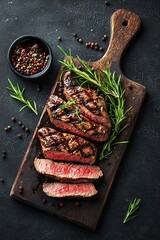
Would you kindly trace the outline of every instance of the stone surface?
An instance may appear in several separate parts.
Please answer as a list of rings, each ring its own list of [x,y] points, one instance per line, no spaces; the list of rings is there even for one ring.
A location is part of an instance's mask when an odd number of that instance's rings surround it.
[[[160,164],[159,160],[160,138],[160,112],[154,109],[159,109],[160,98],[159,91],[160,87],[159,74],[159,53],[160,13],[159,15],[160,4],[158,0],[153,1],[149,0],[143,1],[133,0],[123,1],[110,1],[110,6],[105,6],[105,1],[91,0],[72,1],[68,0],[24,1],[17,0],[9,1],[1,0],[0,17],[0,31],[1,35],[0,74],[1,83],[0,94],[0,127],[1,131],[0,148],[1,154],[5,149],[7,152],[7,159],[0,158],[0,177],[4,179],[4,183],[0,185],[0,215],[1,223],[0,228],[1,240],[23,239],[26,240],[35,239],[48,240],[53,239],[72,240],[70,239],[117,240],[125,239],[132,240],[158,240],[160,233],[159,227],[160,223],[159,201],[160,197]],[[148,95],[144,104],[126,152],[112,188],[111,192],[97,229],[94,233],[90,231],[33,208],[14,200],[9,197],[9,193],[14,179],[18,170],[32,134],[51,89],[60,66],[58,59],[64,58],[57,48],[57,44],[61,44],[65,50],[72,49],[72,55],[78,54],[84,59],[94,61],[102,56],[104,52],[86,49],[85,44],[81,44],[76,41],[72,34],[75,33],[85,42],[92,41],[98,42],[106,50],[109,43],[101,41],[103,34],[110,35],[109,19],[114,11],[120,8],[125,8],[134,12],[140,16],[142,23],[142,27],[140,32],[135,41],[131,44],[124,57],[123,66],[123,71],[127,77],[145,85],[148,89]],[[47,76],[40,80],[36,81],[27,81],[19,78],[13,74],[8,65],[6,56],[9,47],[13,40],[23,34],[33,34],[44,38],[50,45],[53,51],[53,61],[52,70]],[[19,113],[20,103],[10,99],[9,95],[6,89],[8,78],[26,88],[25,95],[27,98],[36,100],[38,106],[39,116],[38,116],[26,109]],[[136,197],[142,198],[141,208],[138,211],[138,218],[125,225],[122,224],[123,217],[129,202]],[[31,134],[23,132],[23,140],[16,137],[22,131],[17,123],[13,123],[11,119],[13,116],[31,129]],[[9,125],[12,126],[12,130],[6,133],[3,129]],[[37,92],[37,85],[41,84],[41,92]],[[62,42],[58,42],[58,36],[61,36]]]

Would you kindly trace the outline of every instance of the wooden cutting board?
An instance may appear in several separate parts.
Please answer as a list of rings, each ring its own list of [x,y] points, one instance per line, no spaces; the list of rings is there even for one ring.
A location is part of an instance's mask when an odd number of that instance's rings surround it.
[[[61,199],[61,200],[48,197],[42,192],[42,183],[47,179],[35,171],[33,164],[34,158],[41,153],[41,148],[36,134],[38,126],[52,126],[50,122],[45,107],[41,116],[21,165],[12,187],[10,195],[15,198],[23,202],[45,211],[86,227],[94,230],[96,227],[105,204],[116,173],[126,148],[126,144],[118,145],[114,150],[109,159],[102,161],[97,160],[97,164],[103,169],[104,176],[102,179],[95,183],[99,193],[95,198],[75,200],[73,199]],[[123,87],[125,88],[126,108],[132,107],[131,112],[125,123],[129,125],[120,135],[119,140],[128,140],[131,134],[146,93],[146,88],[139,84],[126,78],[121,71],[120,65],[123,52],[130,41],[140,28],[140,20],[138,16],[127,10],[118,10],[111,16],[111,27],[112,29],[110,43],[107,51],[101,59],[93,63],[93,67],[98,70],[107,68],[106,67],[108,63],[112,70],[119,74],[121,74]],[[51,93],[58,93],[60,72]],[[63,202],[63,207],[59,207],[59,202]]]

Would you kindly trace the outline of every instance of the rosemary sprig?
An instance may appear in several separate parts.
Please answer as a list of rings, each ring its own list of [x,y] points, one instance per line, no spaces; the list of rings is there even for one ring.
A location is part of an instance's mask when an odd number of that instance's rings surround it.
[[[80,115],[79,108],[77,106],[74,111],[74,113],[77,117],[79,121],[80,121],[82,126],[84,126],[85,123]]]
[[[76,100],[68,100],[68,101],[63,103],[60,107],[61,111],[62,110],[70,108],[68,107],[75,104],[76,102]]]
[[[25,88],[24,88],[21,90],[18,84],[15,87],[13,84],[11,81],[11,80],[8,79],[8,80],[10,87],[7,87],[8,91],[9,89],[10,97],[19,101],[23,103],[25,105],[19,110],[21,111],[25,108],[27,107],[33,111],[36,115],[38,114],[37,109],[36,103],[37,102],[33,101],[33,106],[30,101],[24,98],[23,94],[25,90]]]
[[[124,107],[125,101],[124,93],[125,93],[121,85],[121,76],[117,77],[115,73],[111,73],[110,69],[108,67],[107,69],[102,71],[103,77],[103,82],[100,76],[96,73],[97,72],[92,70],[92,68],[89,64],[91,63],[87,64],[78,56],[77,57],[78,61],[82,64],[83,71],[77,68],[74,62],[71,53],[71,51],[68,55],[59,45],[58,47],[66,57],[63,61],[59,61],[63,66],[63,70],[64,72],[69,71],[73,72],[75,75],[75,77],[77,84],[81,86],[84,85],[91,88],[93,85],[96,86],[97,92],[99,92],[103,93],[104,97],[108,103],[109,109],[109,113],[111,120],[112,125],[111,132],[109,139],[103,146],[100,155],[100,159],[106,158],[107,156],[111,154],[112,150],[111,147],[115,144],[125,144],[129,142],[127,141],[123,141],[115,142],[115,140],[120,133],[127,127],[127,125],[123,126],[122,125],[123,120],[127,117],[127,113],[130,109],[129,108],[126,112]]]
[[[132,219],[138,216],[139,215],[133,215],[138,208],[139,208],[141,199],[140,198],[136,198],[132,201],[131,201],[129,205],[123,221],[123,223],[126,223]]]

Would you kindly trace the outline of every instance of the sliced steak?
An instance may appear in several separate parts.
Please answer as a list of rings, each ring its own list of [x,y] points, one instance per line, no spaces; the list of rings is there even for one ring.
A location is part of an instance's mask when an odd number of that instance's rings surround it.
[[[106,141],[108,138],[108,129],[106,126],[92,121],[81,114],[79,113],[77,116],[77,104],[75,104],[70,101],[66,102],[62,99],[55,95],[51,95],[48,100],[46,105],[49,117],[52,124],[56,126],[56,127],[64,130],[65,131],[73,133],[78,135],[84,137],[88,138],[94,141],[101,141],[99,142]]]
[[[44,127],[38,130],[37,133],[39,139],[41,144],[43,154],[45,158],[53,159],[54,160],[58,160],[73,161],[77,162],[93,164],[95,162],[96,158],[97,149],[96,148],[93,144],[86,140],[78,136],[67,133],[60,132],[52,128]]]
[[[72,80],[71,72],[66,72],[63,77],[64,90],[64,94],[67,100],[76,100],[76,103],[79,107],[79,111],[88,118],[95,122],[105,125],[109,128],[111,127],[111,123],[110,118],[107,112],[106,105],[106,103],[103,97],[97,95],[96,91],[92,90],[93,89],[88,90],[79,86],[78,87],[73,79]]]
[[[47,176],[54,179],[58,179],[61,181],[68,181],[84,182],[88,181],[95,180],[103,176],[103,174],[99,166],[94,166],[78,164],[65,163],[59,162],[55,162],[51,160],[47,159],[41,159],[35,158],[34,163],[35,168],[38,172]]]
[[[43,186],[43,190],[46,194],[47,196],[54,197],[58,197],[62,198],[63,197],[91,197],[97,194],[97,191],[92,183],[74,183],[72,184],[68,183],[64,183],[57,182],[53,183],[44,183]]]

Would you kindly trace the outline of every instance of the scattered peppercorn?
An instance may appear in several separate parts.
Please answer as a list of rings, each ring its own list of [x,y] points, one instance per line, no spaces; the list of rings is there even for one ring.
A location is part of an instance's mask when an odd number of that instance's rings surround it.
[[[83,43],[83,41],[80,37],[78,41],[79,43]]]
[[[24,134],[20,133],[16,136],[21,139],[22,139],[23,135]]]
[[[102,38],[102,41],[106,41],[108,37],[107,36],[105,33]]]
[[[0,182],[3,183],[4,183],[4,179],[2,178],[0,178]]]
[[[28,127],[26,127],[25,130],[27,132],[29,132],[30,131]]]
[[[39,85],[37,85],[37,91],[40,92],[41,90],[41,86]]]
[[[61,41],[62,41],[62,39],[59,35],[58,37],[58,40]]]
[[[25,125],[23,125],[20,127],[24,130],[26,128]]]
[[[103,51],[103,48],[101,47],[98,49],[101,51]]]
[[[61,207],[65,206],[64,205],[63,202],[59,202],[58,206]]]
[[[6,158],[6,155],[7,153],[4,149],[3,151],[2,158]]]
[[[75,37],[77,37],[77,34],[75,33],[72,35]]]
[[[10,125],[7,127],[9,131],[10,129],[11,131],[11,126]]]
[[[19,193],[22,194],[23,194],[24,188],[21,186],[19,186]]]
[[[75,203],[76,206],[80,206],[80,204],[77,200]]]
[[[6,127],[5,126],[4,131],[8,131],[8,128]]]
[[[2,158],[6,158],[6,154],[2,154]]]
[[[110,6],[110,2],[106,0],[105,2],[106,6]]]
[[[16,121],[15,117],[13,117],[10,119],[14,122],[16,122]]]
[[[19,121],[18,124],[20,126],[22,126],[22,122]]]
[[[47,202],[46,198],[45,200],[44,198],[42,201],[43,204],[46,204]]]

